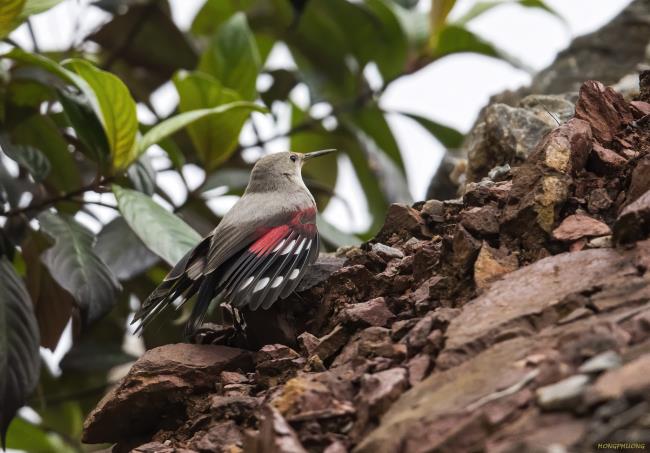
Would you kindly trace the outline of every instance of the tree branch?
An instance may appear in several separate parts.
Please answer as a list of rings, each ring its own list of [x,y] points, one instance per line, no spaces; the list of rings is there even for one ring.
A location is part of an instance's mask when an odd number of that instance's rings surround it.
[[[40,211],[57,203],[65,201],[79,201],[74,199],[84,194],[84,193],[92,191],[100,193],[103,186],[111,182],[115,178],[111,176],[112,177],[100,178],[87,185],[78,188],[69,192],[39,201],[22,208],[15,208],[4,212],[0,212],[0,216],[6,217],[10,217],[32,211]]]

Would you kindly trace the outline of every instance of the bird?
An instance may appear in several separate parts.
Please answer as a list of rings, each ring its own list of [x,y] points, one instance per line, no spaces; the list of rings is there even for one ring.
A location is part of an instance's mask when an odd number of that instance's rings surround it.
[[[302,166],[311,159],[333,153],[335,149],[325,149],[304,154],[296,152],[280,152],[267,155],[258,160],[252,169],[248,184],[243,195],[226,214],[217,226],[180,260],[142,304],[131,323],[139,323],[135,332],[141,331],[163,310],[180,299],[179,307],[196,295],[196,300],[185,328],[185,335],[188,339],[201,327],[213,301],[218,300],[238,314],[241,309],[267,309],[279,299],[285,298],[295,290],[309,265],[315,262],[319,253],[320,243],[316,220],[316,202],[303,180],[301,173]]]

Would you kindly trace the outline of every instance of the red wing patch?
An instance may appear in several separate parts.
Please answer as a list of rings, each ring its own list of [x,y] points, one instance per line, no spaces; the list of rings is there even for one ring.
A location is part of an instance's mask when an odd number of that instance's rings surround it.
[[[223,273],[219,286],[223,287],[225,298],[235,307],[249,306],[253,311],[259,307],[268,308],[276,299],[289,295],[298,284],[306,267],[314,261],[318,255],[319,245],[317,229],[315,223],[302,223],[313,219],[314,213],[302,211],[294,216],[290,224],[282,225],[269,229],[257,240]]]

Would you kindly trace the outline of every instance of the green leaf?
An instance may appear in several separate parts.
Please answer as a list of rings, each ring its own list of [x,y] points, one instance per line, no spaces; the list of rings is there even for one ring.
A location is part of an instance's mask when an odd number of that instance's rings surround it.
[[[254,100],[256,96],[256,81],[261,65],[260,55],[253,35],[247,23],[246,16],[242,13],[236,13],[218,29],[209,47],[202,56],[199,65],[200,70],[210,74],[220,81],[222,85],[237,92],[243,100]]]
[[[9,425],[17,410],[24,405],[26,399],[33,391],[38,381],[40,367],[39,340],[38,328],[28,293],[22,281],[6,257],[0,257],[0,382],[4,383],[0,389],[0,446],[4,447],[7,430]]]
[[[477,53],[506,61],[515,67],[530,72],[534,71],[531,68],[517,58],[511,55],[487,41],[465,28],[457,25],[448,25],[441,31],[437,45],[433,51],[436,58],[440,58],[447,55],[466,52]]]
[[[51,169],[50,163],[46,156],[38,149],[31,146],[21,145],[13,145],[5,135],[0,135],[0,147],[4,153],[21,167],[27,170],[32,176],[36,182],[40,182],[46,178]]]
[[[179,107],[182,113],[163,122],[151,129],[143,138],[139,146],[140,150],[188,125],[188,132],[197,151],[199,157],[209,171],[214,169],[221,163],[229,158],[236,148],[241,130],[251,110],[267,111],[262,107],[250,102],[240,101],[237,93],[224,87],[212,76],[199,72],[190,73],[182,71],[174,76],[173,80],[180,97]]]
[[[127,189],[114,185],[113,190],[117,200],[119,209],[129,226],[148,248],[166,261],[169,265],[174,265],[193,247],[201,240],[200,235],[182,220],[156,203],[149,197],[139,192]]]
[[[11,136],[13,144],[31,146],[40,150],[51,164],[51,170],[47,179],[53,186],[62,191],[69,191],[77,189],[81,184],[81,180],[77,166],[65,140],[50,117],[34,115],[18,123],[12,132]]]
[[[244,11],[250,7],[256,0],[207,0],[199,11],[195,17],[191,26],[191,32],[195,35],[213,35],[223,23],[239,11]]]
[[[30,16],[42,13],[52,8],[62,2],[64,0],[27,0],[23,9],[20,15],[20,19],[21,21],[26,19]]]
[[[42,428],[19,417],[13,421],[7,437],[7,448],[14,450],[19,450],[36,453],[75,453],[75,450],[65,444],[63,440],[56,434],[47,432]]]
[[[416,114],[401,112],[397,112],[401,115],[408,117],[415,121],[423,127],[443,145],[447,148],[452,149],[456,149],[460,147],[464,138],[464,135],[456,129],[450,127]]]
[[[126,222],[123,217],[117,217],[105,226],[99,234],[94,248],[95,252],[107,265],[119,280],[126,281],[140,274],[158,262],[158,257],[150,251],[140,239],[136,235]]]
[[[89,157],[103,166],[109,159],[110,155],[109,145],[101,123],[84,97],[64,89],[58,91],[60,101],[67,119],[74,129],[78,138],[85,147],[81,150]]]
[[[41,55],[30,53],[20,49],[15,48],[10,51],[0,56],[0,58],[7,58],[24,64],[37,66],[48,72],[57,76],[66,82],[74,84],[78,81],[78,77],[72,72],[66,69],[55,61]]]
[[[496,0],[492,1],[479,1],[473,4],[469,10],[459,18],[452,23],[462,26],[466,25],[470,21],[492,9],[499,6],[511,4],[516,4],[524,7],[540,9],[549,13],[564,21],[561,15],[541,0],[519,0],[511,1]]]
[[[117,280],[105,263],[94,252],[95,237],[90,231],[70,217],[62,214],[56,215],[50,212],[44,212],[37,216],[42,230],[55,241],[54,246],[46,250],[42,255],[42,260],[57,283],[72,295],[80,309],[85,326],[99,319],[111,310],[115,302],[116,294],[121,288]]]
[[[127,169],[127,176],[133,188],[141,192],[151,196],[155,193],[156,186],[155,182],[156,178],[156,174],[151,162],[151,160],[148,155],[143,154]]]
[[[85,81],[88,87],[80,87],[86,96],[95,113],[100,120],[107,137],[115,169],[123,169],[129,166],[137,157],[135,143],[138,126],[135,103],[130,94],[128,89],[120,79],[111,73],[101,70],[86,61],[78,59],[68,60],[67,64]]]
[[[4,38],[16,25],[25,4],[25,0],[3,0],[0,4],[0,38]]]
[[[181,129],[189,126],[189,131],[200,157],[208,167],[215,166],[229,157],[234,150],[243,124],[251,111],[266,112],[265,108],[251,102],[241,101],[233,101],[210,108],[189,109],[159,123],[144,134],[137,144],[137,155],[144,153],[148,147],[162,141]],[[193,88],[201,86],[199,79],[206,76],[197,74],[193,81],[186,84],[185,79],[181,80],[181,76],[176,76],[174,80],[181,96],[181,109],[197,103],[207,104],[210,102],[202,102],[200,91],[190,92]],[[228,93],[211,91],[210,87],[206,87],[206,93],[211,100],[228,97]],[[191,88],[190,83],[196,86]]]
[[[356,245],[361,244],[361,240],[357,236],[343,232],[328,222],[319,214],[317,216],[317,225],[319,234],[324,242],[325,242],[336,248],[343,246]]]

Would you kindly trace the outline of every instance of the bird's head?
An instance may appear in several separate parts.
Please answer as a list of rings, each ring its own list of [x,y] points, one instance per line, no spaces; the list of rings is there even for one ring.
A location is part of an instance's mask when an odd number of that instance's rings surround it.
[[[283,152],[271,154],[263,157],[257,161],[253,168],[247,191],[252,192],[260,192],[272,190],[276,190],[288,183],[303,185],[301,170],[304,163],[316,157],[322,156],[337,151],[333,149],[327,149],[304,154],[295,152]]]

